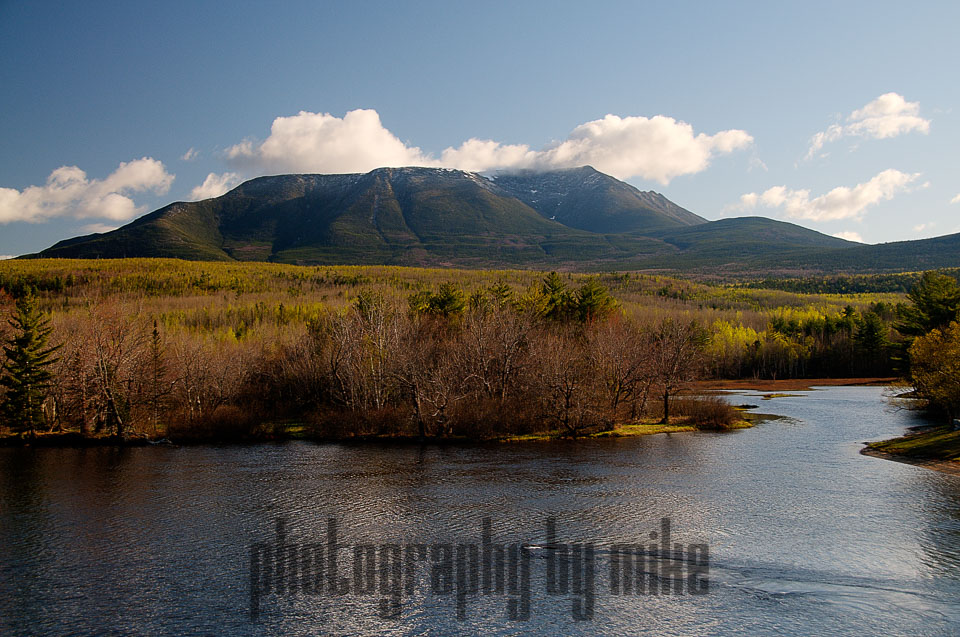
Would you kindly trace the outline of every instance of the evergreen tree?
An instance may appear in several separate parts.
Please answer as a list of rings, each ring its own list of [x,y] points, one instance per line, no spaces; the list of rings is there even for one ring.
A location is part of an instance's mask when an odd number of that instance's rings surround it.
[[[617,308],[618,302],[610,295],[608,290],[595,278],[589,278],[577,291],[575,297],[577,315],[580,321],[587,323],[608,318]]]
[[[466,300],[461,289],[450,282],[441,284],[437,293],[432,295],[429,302],[429,312],[433,314],[447,318],[460,315],[465,311],[466,305]]]
[[[548,319],[562,321],[569,319],[574,309],[575,299],[558,273],[554,271],[545,276],[541,284],[541,293],[545,301],[544,305],[543,316]]]
[[[15,314],[9,321],[15,332],[4,348],[7,359],[3,366],[0,384],[6,388],[6,399],[3,406],[5,419],[21,432],[28,431],[33,435],[44,419],[42,406],[53,375],[49,368],[57,359],[52,357],[60,346],[48,347],[48,341],[52,328],[49,324],[49,318],[42,313],[31,291],[18,300]]]
[[[153,323],[149,348],[149,393],[148,397],[150,409],[150,416],[155,434],[156,433],[169,390],[167,383],[167,367],[165,361],[165,347],[156,319]]]
[[[916,337],[927,333],[934,329],[944,329],[951,321],[956,320],[960,304],[960,289],[955,278],[933,271],[926,271],[907,295],[911,305],[898,307],[899,323],[895,326],[903,335]]]
[[[501,308],[511,301],[513,296],[513,292],[509,285],[499,279],[496,283],[490,286],[489,291],[492,298],[497,307]]]
[[[857,329],[854,340],[860,371],[869,374],[878,374],[887,373],[887,350],[890,344],[887,335],[887,329],[881,317],[877,313],[870,311],[863,314],[857,321]]]

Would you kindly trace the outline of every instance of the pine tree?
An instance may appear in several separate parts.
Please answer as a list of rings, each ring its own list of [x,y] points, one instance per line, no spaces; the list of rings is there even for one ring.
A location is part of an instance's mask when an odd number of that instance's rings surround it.
[[[169,390],[167,384],[167,369],[165,361],[165,346],[161,335],[159,331],[157,321],[154,320],[149,349],[149,395],[150,417],[155,435],[157,433],[160,417],[164,407]]]
[[[595,278],[589,278],[577,291],[575,297],[576,311],[580,321],[586,323],[606,319],[616,310],[618,303],[609,293],[608,289]]]
[[[0,384],[7,389],[3,410],[6,420],[21,432],[29,431],[31,436],[35,435],[35,431],[43,422],[44,418],[42,406],[53,375],[48,368],[58,360],[52,357],[60,346],[48,347],[48,340],[52,330],[49,324],[49,318],[40,311],[32,291],[18,299],[15,315],[9,321],[15,332],[4,348],[7,359],[3,366]]]
[[[943,329],[956,319],[960,310],[960,286],[954,278],[935,271],[928,271],[923,273],[919,282],[911,289],[907,295],[911,305],[898,307],[900,320],[896,327],[901,333],[909,337],[921,336],[935,329]]]
[[[575,299],[558,273],[554,271],[545,276],[541,283],[541,293],[545,300],[543,315],[546,319],[562,321],[569,319],[575,308]]]

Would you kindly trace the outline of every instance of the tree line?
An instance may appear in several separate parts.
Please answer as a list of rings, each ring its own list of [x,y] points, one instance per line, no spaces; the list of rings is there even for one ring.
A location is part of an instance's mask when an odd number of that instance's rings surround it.
[[[500,281],[467,294],[451,282],[409,294],[403,303],[372,290],[362,290],[349,305],[299,320],[261,326],[257,338],[239,338],[207,332],[165,329],[163,323],[113,299],[88,305],[87,314],[70,313],[54,327],[29,291],[18,299],[9,327],[2,379],[3,425],[26,434],[45,429],[122,437],[136,433],[179,438],[218,439],[263,435],[264,422],[298,421],[317,436],[393,435],[480,438],[547,431],[572,436],[636,421],[692,419],[702,426],[725,427],[738,417],[723,401],[676,399],[677,393],[705,372],[709,333],[697,320],[672,316],[636,318],[626,316],[615,298],[593,277],[573,289],[558,273],[550,273],[524,295]]]

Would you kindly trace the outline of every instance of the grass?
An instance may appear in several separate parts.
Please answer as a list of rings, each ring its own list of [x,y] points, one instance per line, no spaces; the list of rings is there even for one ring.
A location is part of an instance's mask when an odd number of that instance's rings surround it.
[[[940,426],[922,432],[888,440],[871,443],[867,444],[868,449],[878,452],[920,460],[940,460],[954,462],[960,462],[960,431],[953,430],[948,426]]]
[[[587,439],[626,437],[632,437],[648,435],[704,431],[719,431],[715,429],[705,428],[683,422],[667,425],[654,421],[640,423],[622,424],[611,430],[588,432],[577,437]],[[504,437],[496,439],[502,442],[520,442],[554,440],[565,436],[558,430],[538,433]],[[726,427],[722,430],[729,430],[751,428],[755,423],[749,418],[750,414],[744,414],[748,419],[737,421]]]

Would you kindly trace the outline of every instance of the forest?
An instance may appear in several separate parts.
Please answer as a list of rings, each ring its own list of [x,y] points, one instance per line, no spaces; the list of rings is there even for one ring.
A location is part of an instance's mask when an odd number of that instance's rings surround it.
[[[310,437],[492,438],[545,433],[570,437],[642,423],[682,423],[719,430],[740,421],[739,414],[719,398],[694,397],[684,391],[696,379],[759,378],[887,377],[906,373],[907,349],[916,335],[902,332],[903,319],[915,305],[901,292],[804,293],[739,285],[713,285],[652,274],[610,272],[597,275],[532,271],[427,269],[380,266],[298,266],[261,263],[205,263],[155,259],[99,260],[47,260],[0,262],[0,340],[5,344],[0,389],[0,426],[10,433],[74,432],[77,436],[170,438],[178,441],[259,439],[297,430]]]

